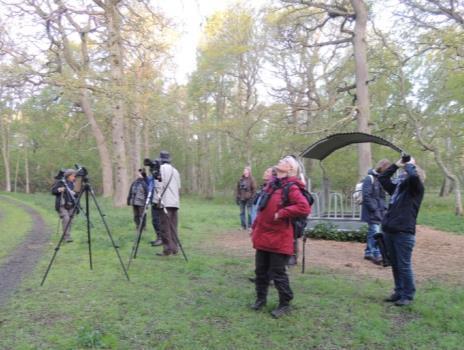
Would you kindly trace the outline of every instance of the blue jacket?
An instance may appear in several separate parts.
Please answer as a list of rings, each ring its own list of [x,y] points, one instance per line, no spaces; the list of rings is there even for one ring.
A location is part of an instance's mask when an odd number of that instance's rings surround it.
[[[385,200],[386,196],[384,191],[378,179],[379,174],[371,169],[368,174],[363,181],[362,194],[363,199],[361,213],[361,220],[369,224],[380,224],[384,216],[386,209],[386,205]]]
[[[378,178],[383,187],[391,196],[389,207],[382,221],[382,228],[384,232],[391,233],[404,233],[415,234],[416,226],[416,221],[418,213],[424,194],[425,188],[417,173],[415,165],[410,164],[406,164],[404,168],[405,172],[399,177],[395,184],[391,178],[398,168],[394,163],[384,172]]]

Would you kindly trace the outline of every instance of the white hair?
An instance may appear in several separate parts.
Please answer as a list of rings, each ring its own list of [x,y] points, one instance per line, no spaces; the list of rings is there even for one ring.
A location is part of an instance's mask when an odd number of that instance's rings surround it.
[[[300,172],[300,166],[298,161],[292,156],[287,156],[282,159],[285,161],[290,165],[291,169],[288,174],[290,176],[299,176]]]

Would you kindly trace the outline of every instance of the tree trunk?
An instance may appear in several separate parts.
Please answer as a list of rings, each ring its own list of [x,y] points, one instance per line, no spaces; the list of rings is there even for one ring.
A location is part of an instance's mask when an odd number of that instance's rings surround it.
[[[28,149],[26,145],[24,149],[25,151],[25,191],[28,195],[30,192],[30,183],[29,168]]]
[[[1,149],[5,172],[5,192],[11,192],[10,164],[9,135],[9,123],[5,120],[3,116],[0,116],[0,128],[2,143]]]
[[[108,47],[110,54],[110,60],[111,76],[113,88],[111,101],[112,103],[112,112],[113,116],[112,121],[113,157],[115,164],[115,190],[113,198],[113,204],[118,207],[123,207],[126,203],[126,199],[129,188],[128,167],[126,148],[126,142],[124,136],[124,105],[123,86],[122,82],[123,76],[123,54],[121,32],[121,21],[120,14],[117,8],[119,1],[115,0],[107,0],[105,9],[107,21],[108,41]]]
[[[356,88],[357,107],[358,111],[357,118],[357,129],[359,132],[370,133],[369,126],[370,113],[369,106],[368,81],[367,46],[366,35],[366,31],[368,14],[366,5],[363,0],[350,0],[356,14],[356,18],[354,30],[353,44],[355,64]],[[365,176],[372,163],[371,147],[370,143],[358,144],[358,166],[359,178]]]
[[[81,107],[89,122],[93,135],[95,138],[100,161],[103,190],[103,197],[111,197],[113,194],[113,174],[111,158],[107,145],[105,136],[101,130],[95,118],[88,93],[87,89],[81,89],[80,101]]]
[[[16,164],[15,170],[14,187],[14,191],[16,194],[17,190],[17,186],[19,171],[20,158],[20,154],[18,151],[18,154]]]
[[[439,194],[440,197],[445,197],[449,196],[453,189],[452,183],[449,178],[445,176],[442,183]]]

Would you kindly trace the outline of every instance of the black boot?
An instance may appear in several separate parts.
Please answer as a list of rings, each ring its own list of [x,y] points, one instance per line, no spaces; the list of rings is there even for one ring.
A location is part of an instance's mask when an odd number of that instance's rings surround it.
[[[285,315],[290,313],[290,307],[289,303],[279,303],[278,307],[271,312],[272,317],[276,318],[276,319],[281,317]]]
[[[250,305],[250,308],[256,311],[261,310],[266,304],[266,299],[258,298],[255,302],[254,304]]]

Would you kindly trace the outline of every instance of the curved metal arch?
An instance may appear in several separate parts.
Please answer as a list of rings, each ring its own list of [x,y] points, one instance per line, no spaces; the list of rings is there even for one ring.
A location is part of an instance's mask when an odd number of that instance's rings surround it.
[[[405,153],[401,148],[386,140],[378,136],[359,132],[354,132],[350,133],[339,133],[331,135],[314,143],[301,153],[300,156],[306,158],[317,159],[321,161],[335,151],[348,145],[360,143],[375,143],[389,147],[400,153]]]

